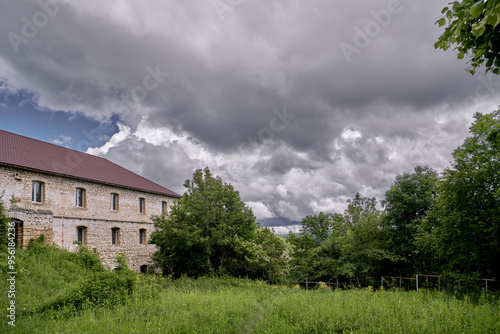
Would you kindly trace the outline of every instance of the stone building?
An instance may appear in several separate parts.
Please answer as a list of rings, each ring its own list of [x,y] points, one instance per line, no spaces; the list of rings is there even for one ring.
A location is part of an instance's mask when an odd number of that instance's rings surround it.
[[[7,210],[7,216],[15,222],[17,244],[22,248],[26,248],[30,239],[44,235],[47,241],[70,251],[75,251],[81,244],[91,249],[96,249],[105,265],[112,267],[117,254],[123,252],[128,257],[130,265],[134,270],[145,270],[150,263],[151,256],[157,247],[148,243],[148,239],[154,228],[151,216],[164,213],[179,195],[105,159],[26,137],[0,130],[0,192]]]

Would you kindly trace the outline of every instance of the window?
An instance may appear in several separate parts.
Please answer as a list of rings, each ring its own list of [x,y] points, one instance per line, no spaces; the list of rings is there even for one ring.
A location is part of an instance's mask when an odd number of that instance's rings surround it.
[[[140,272],[142,273],[146,273],[147,271],[148,266],[146,265],[141,265],[140,268]]]
[[[118,211],[119,195],[115,193],[111,193],[111,210],[114,211]]]
[[[145,199],[143,198],[139,198],[139,213],[141,214],[145,214]]]
[[[43,201],[43,183],[38,181],[33,181],[32,184],[32,201],[35,203],[42,203]]]
[[[141,244],[145,244],[147,243],[146,234],[146,229],[140,229],[139,232],[139,243]]]
[[[111,231],[111,241],[112,245],[118,245],[119,243],[119,228],[112,228]]]
[[[81,245],[86,245],[86,227],[82,226],[78,226],[77,229],[77,242]]]
[[[81,208],[85,208],[86,201],[85,194],[85,189],[81,188],[76,188],[76,206]]]
[[[168,205],[166,201],[162,201],[162,213],[167,213],[168,209]]]

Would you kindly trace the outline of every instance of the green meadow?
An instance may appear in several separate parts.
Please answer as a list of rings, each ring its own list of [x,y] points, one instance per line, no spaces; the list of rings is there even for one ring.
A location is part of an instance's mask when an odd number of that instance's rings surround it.
[[[290,285],[270,285],[262,281],[231,278],[184,278],[173,280],[156,275],[139,275],[124,268],[120,271],[108,271],[102,267],[92,252],[87,250],[77,253],[71,253],[48,246],[39,244],[28,250],[16,250],[17,275],[16,280],[16,312],[15,327],[9,325],[6,310],[10,301],[6,293],[2,294],[2,312],[1,333],[248,333],[500,333],[500,309],[497,295],[489,293],[457,296],[441,292],[424,291],[375,291],[371,289],[333,290],[323,287],[307,291]],[[6,292],[9,288],[6,278],[2,278],[0,289]],[[4,261],[2,263],[2,277],[6,277]]]

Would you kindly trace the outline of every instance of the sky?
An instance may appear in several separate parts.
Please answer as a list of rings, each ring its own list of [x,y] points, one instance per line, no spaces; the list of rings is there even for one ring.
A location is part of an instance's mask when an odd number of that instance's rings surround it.
[[[454,50],[435,50],[434,44],[444,29],[435,24],[449,0],[368,0],[346,1],[318,0],[160,0],[132,1],[64,0],[16,1],[0,0],[0,129],[16,133],[103,157],[181,194],[184,182],[197,169],[206,167],[234,187],[262,225],[273,227],[277,233],[297,232],[301,218],[321,212],[342,213],[356,193],[381,201],[398,174],[411,171],[418,165],[428,165],[439,172],[451,164],[453,150],[463,143],[476,112],[487,113],[499,108],[500,78],[481,69],[473,76],[466,72],[467,59],[458,60]]]

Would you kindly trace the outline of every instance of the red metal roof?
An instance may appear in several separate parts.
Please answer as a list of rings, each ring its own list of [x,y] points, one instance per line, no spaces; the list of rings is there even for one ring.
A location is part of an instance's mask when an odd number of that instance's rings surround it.
[[[6,131],[0,130],[0,164],[64,176],[128,188],[175,197],[180,197],[180,195],[101,157],[95,156],[48,143],[12,133]]]

